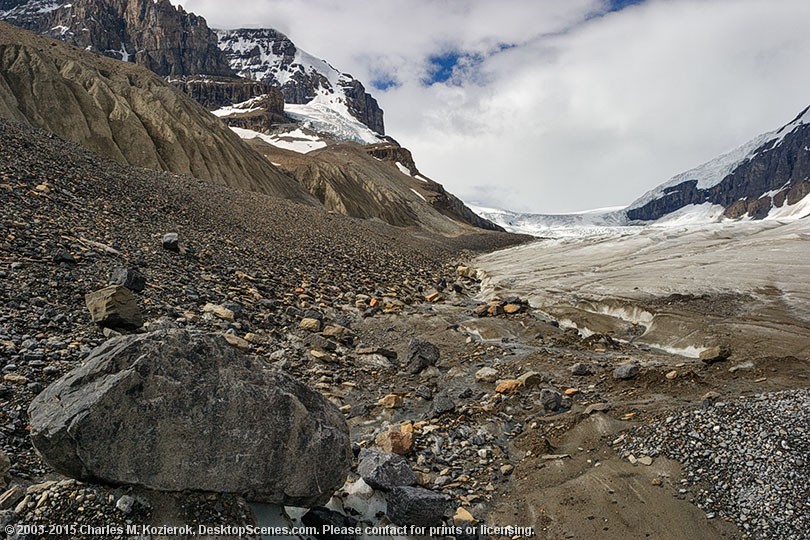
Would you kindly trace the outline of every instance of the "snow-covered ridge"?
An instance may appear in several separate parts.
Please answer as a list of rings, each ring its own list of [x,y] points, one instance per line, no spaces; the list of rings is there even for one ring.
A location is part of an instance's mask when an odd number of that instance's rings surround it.
[[[660,198],[673,188],[689,181],[696,180],[698,189],[707,189],[717,185],[743,163],[754,157],[763,146],[768,145],[768,149],[772,149],[778,146],[786,136],[800,126],[810,122],[810,106],[801,112],[794,120],[777,130],[765,133],[740,146],[733,150],[688,171],[679,174],[645,194],[630,205],[628,209],[640,208],[652,201]]]

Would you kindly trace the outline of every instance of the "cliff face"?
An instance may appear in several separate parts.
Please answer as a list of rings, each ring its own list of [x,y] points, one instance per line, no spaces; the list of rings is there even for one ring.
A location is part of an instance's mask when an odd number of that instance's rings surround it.
[[[50,131],[100,154],[127,164],[184,174],[237,188],[308,202],[313,200],[295,181],[279,171],[249,147],[221,122],[198,104],[146,69],[86,52],[0,22],[0,114]]]
[[[0,3],[0,18],[15,25],[64,41],[72,45],[121,60],[139,64],[162,76],[203,75],[228,76],[233,74],[226,58],[218,47],[216,34],[207,26],[205,19],[172,5],[169,0],[73,0],[66,2],[47,0],[5,0]]]
[[[385,133],[383,113],[377,102],[366,90],[362,83],[348,74],[342,73],[325,61],[317,58],[297,48],[287,36],[273,29],[238,29],[218,32],[220,45],[234,70],[243,77],[268,83],[279,88],[284,96],[286,103],[295,104],[307,104],[317,99],[337,103],[346,108],[349,114],[381,136]]]
[[[257,98],[262,97],[262,105],[270,113],[284,116],[284,97],[278,89],[266,83],[234,77],[206,77],[192,76],[168,81],[176,88],[189,96],[209,110],[219,109],[248,101]]]

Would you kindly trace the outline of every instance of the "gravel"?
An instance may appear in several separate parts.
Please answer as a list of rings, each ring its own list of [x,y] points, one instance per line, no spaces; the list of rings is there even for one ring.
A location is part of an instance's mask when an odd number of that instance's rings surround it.
[[[692,502],[706,513],[707,518],[723,518],[733,520],[748,538],[795,540],[810,538],[810,390],[800,389],[718,402],[712,406],[683,411],[635,430],[621,448],[625,455],[665,456],[681,463],[684,469],[681,492],[693,496]]]

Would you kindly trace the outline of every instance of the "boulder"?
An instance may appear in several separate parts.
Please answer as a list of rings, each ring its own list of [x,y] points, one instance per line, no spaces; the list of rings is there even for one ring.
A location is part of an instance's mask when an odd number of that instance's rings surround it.
[[[418,374],[426,368],[430,366],[436,365],[439,359],[440,353],[437,347],[433,344],[427,341],[417,338],[413,338],[408,342],[407,359],[405,369],[408,373],[414,374]]]
[[[142,326],[144,321],[136,298],[130,290],[121,285],[112,285],[85,295],[85,302],[94,322],[102,326],[110,328],[121,328],[136,329]]]
[[[449,504],[449,499],[444,495],[422,488],[416,487],[402,486],[392,489],[386,496],[387,504],[387,515],[391,522],[400,526],[407,526],[411,525],[423,527],[434,527],[442,524],[444,514]]]
[[[386,492],[398,486],[411,486],[416,484],[417,479],[406,459],[399,455],[377,451],[372,449],[363,449],[360,454],[357,472],[369,486]]]
[[[251,501],[306,507],[325,503],[346,479],[352,458],[348,426],[338,408],[320,394],[284,374],[266,369],[262,363],[230,346],[222,335],[191,333],[177,329],[111,339],[93,351],[84,364],[70,372],[40,393],[29,406],[31,440],[47,464],[60,473],[84,481],[141,486],[155,490],[177,492],[186,490],[238,494]]]

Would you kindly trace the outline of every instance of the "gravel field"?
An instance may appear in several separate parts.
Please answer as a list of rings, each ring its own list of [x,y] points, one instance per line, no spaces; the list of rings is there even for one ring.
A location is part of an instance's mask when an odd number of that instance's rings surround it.
[[[626,456],[663,456],[679,461],[684,467],[684,475],[679,492],[703,510],[710,519],[723,518],[733,520],[747,537],[789,540],[810,538],[810,390],[800,389],[705,404],[703,408],[684,410],[655,422],[636,429],[620,448]]]

